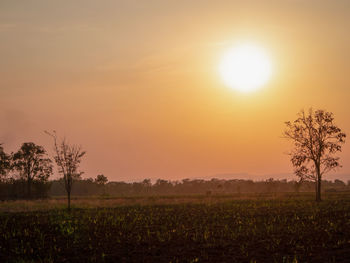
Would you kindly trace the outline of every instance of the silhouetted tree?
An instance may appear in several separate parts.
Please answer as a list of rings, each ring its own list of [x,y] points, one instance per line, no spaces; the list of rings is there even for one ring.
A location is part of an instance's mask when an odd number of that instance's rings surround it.
[[[31,187],[34,180],[38,180],[44,182],[46,182],[52,173],[52,162],[47,156],[46,150],[41,146],[39,146],[31,142],[27,143],[23,143],[21,147],[13,156],[13,167],[19,174],[20,178],[26,181],[27,185],[27,194],[30,199],[31,197]]]
[[[104,185],[108,182],[108,178],[102,174],[101,174],[97,175],[97,176],[95,180],[95,184],[96,183],[100,185]]]
[[[322,176],[329,171],[340,167],[339,158],[334,155],[342,150],[341,146],[345,141],[346,135],[334,123],[333,113],[322,110],[318,110],[314,111],[310,109],[307,115],[303,110],[298,114],[298,118],[293,122],[288,121],[286,124],[287,128],[284,133],[285,137],[293,141],[294,143],[294,149],[290,154],[292,163],[295,168],[295,174],[304,180],[305,179],[314,180],[316,187],[316,201],[321,201],[321,184]]]
[[[96,183],[100,186],[101,186],[103,190],[103,194],[105,194],[105,185],[108,181],[108,178],[102,174],[101,174],[97,175],[97,176],[95,180],[95,184]]]
[[[86,152],[82,150],[81,146],[72,145],[67,142],[65,138],[58,142],[58,140],[56,132],[50,133],[46,131],[46,133],[52,137],[54,141],[54,148],[55,154],[54,158],[57,165],[59,173],[63,175],[64,186],[67,193],[68,209],[70,212],[71,204],[71,196],[72,186],[75,179],[79,179],[83,172],[79,171],[78,170],[80,164],[82,159]]]
[[[168,194],[171,190],[173,186],[170,181],[161,179],[157,179],[157,180],[153,186],[156,192],[160,194]]]
[[[11,159],[10,155],[6,154],[3,148],[1,143],[0,146],[0,181],[4,180],[7,176],[9,171],[11,168],[11,163],[10,161]]]

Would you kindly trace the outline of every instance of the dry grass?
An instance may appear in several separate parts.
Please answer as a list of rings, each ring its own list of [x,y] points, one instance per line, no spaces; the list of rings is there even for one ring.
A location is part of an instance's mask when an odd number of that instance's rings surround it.
[[[210,196],[202,195],[181,195],[159,196],[142,196],[120,197],[78,197],[72,198],[72,208],[103,208],[101,207],[111,208],[121,206],[146,205],[162,205],[175,204],[198,203],[205,203],[213,204],[223,202],[245,200],[293,200],[297,199],[310,200],[314,200],[314,193],[269,193],[257,194],[252,193],[248,194],[215,194]],[[0,202],[0,212],[19,212],[38,211],[56,209],[65,209],[67,205],[66,197],[56,197],[54,198],[39,200],[25,200],[3,201]],[[350,199],[350,192],[345,192],[343,193],[324,193],[323,198],[328,200],[333,199]]]

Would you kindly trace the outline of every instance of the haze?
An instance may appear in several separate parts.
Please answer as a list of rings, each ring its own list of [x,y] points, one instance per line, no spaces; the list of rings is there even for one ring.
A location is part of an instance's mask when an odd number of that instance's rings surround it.
[[[52,151],[51,139],[42,131],[55,130],[71,142],[81,144],[87,153],[82,165],[86,177],[94,177],[102,173],[112,180],[132,181],[147,178],[159,178],[175,180],[186,178],[226,177],[258,180],[270,177],[293,179],[292,168],[286,153],[290,148],[290,143],[281,138],[285,121],[293,120],[301,109],[319,108],[334,112],[336,123],[349,135],[350,61],[350,1],[342,1],[278,1],[140,1],[86,1],[29,1],[1,0],[0,7],[0,138],[6,151],[16,151],[22,142],[32,141]],[[218,63],[223,52],[239,41],[251,41],[269,51],[274,65],[273,75],[264,88],[252,93],[242,94],[224,85],[218,74]],[[350,144],[345,144],[341,158],[343,167],[339,172],[326,175],[325,179],[349,179],[350,167]]]

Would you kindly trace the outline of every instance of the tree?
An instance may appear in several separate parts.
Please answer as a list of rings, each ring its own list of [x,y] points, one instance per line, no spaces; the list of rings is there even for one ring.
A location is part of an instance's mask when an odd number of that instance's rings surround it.
[[[7,175],[11,168],[11,164],[10,159],[11,161],[10,155],[6,154],[3,148],[1,143],[0,146],[0,181],[1,181],[6,178]]]
[[[41,146],[39,146],[31,142],[23,143],[21,147],[12,157],[13,161],[13,167],[19,174],[20,178],[25,180],[27,184],[27,194],[30,199],[32,197],[31,188],[32,184],[34,180],[38,180],[44,182],[46,182],[52,173],[52,162],[47,156],[46,150]]]
[[[151,179],[144,179],[142,182],[142,186],[146,194],[150,194],[149,193],[152,187]]]
[[[96,183],[100,185],[104,185],[108,182],[108,178],[102,174],[101,174],[97,175],[97,176],[95,180],[95,184]]]
[[[294,172],[301,180],[311,180],[315,182],[316,194],[316,201],[321,201],[321,185],[322,177],[324,174],[341,166],[339,162],[339,157],[335,156],[336,153],[341,151],[342,147],[341,145],[345,143],[346,135],[334,123],[333,113],[322,110],[318,110],[314,111],[310,109],[307,115],[303,110],[298,114],[298,118],[293,122],[289,121],[285,123],[287,127],[284,133],[285,138],[292,140],[294,143],[294,149],[289,153],[291,162],[295,169]]]
[[[97,176],[95,180],[95,184],[96,183],[103,188],[103,194],[105,194],[105,185],[108,181],[108,178],[102,174],[101,174],[97,175]]]
[[[86,152],[82,150],[81,146],[73,145],[68,143],[65,138],[59,141],[58,140],[56,132],[50,133],[46,131],[47,134],[53,138],[54,142],[54,150],[55,154],[54,158],[56,163],[58,167],[58,171],[61,175],[62,173],[65,189],[67,193],[68,209],[70,212],[71,204],[71,193],[72,187],[74,180],[79,179],[84,172],[78,171],[82,158],[86,153]]]

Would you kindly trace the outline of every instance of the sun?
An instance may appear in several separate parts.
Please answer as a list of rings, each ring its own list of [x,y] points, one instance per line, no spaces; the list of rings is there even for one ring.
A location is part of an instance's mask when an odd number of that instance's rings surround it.
[[[224,53],[219,65],[219,72],[223,81],[226,85],[242,92],[250,92],[256,90],[266,84],[270,78],[272,71],[271,61],[266,52],[263,48],[250,44],[244,44],[235,46]]]

